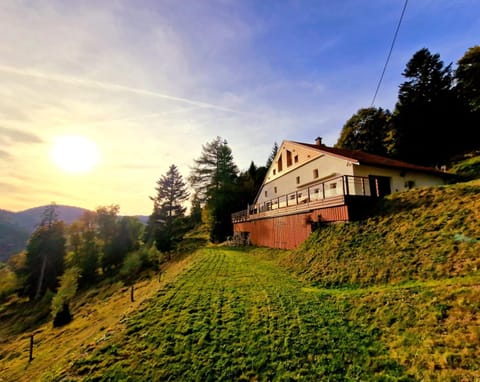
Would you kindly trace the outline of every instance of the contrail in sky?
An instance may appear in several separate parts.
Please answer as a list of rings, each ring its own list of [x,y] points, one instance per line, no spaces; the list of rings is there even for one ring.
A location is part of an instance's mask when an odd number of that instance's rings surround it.
[[[196,106],[202,108],[208,108],[231,113],[242,114],[251,114],[208,103],[202,102],[180,97],[172,96],[148,90],[121,85],[113,83],[67,76],[55,74],[45,73],[30,69],[20,69],[13,67],[2,65],[0,65],[0,71],[3,72],[23,76],[65,83],[79,86],[95,88],[107,91],[113,91],[126,92],[151,97],[160,98],[172,101],[180,102]]]

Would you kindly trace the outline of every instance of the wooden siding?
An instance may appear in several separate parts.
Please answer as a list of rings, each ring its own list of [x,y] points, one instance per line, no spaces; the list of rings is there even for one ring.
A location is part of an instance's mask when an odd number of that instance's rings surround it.
[[[308,212],[279,216],[274,216],[253,220],[234,223],[234,232],[250,232],[250,240],[253,245],[276,248],[293,249],[302,243],[312,232],[311,223],[319,221],[319,216],[322,222],[349,221],[348,209],[346,205],[319,209]]]

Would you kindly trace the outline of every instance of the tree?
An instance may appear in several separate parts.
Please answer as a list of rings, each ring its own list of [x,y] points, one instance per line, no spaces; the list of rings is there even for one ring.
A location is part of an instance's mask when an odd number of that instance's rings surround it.
[[[267,168],[263,166],[257,167],[253,161],[252,161],[247,171],[241,172],[236,181],[238,190],[237,191],[238,197],[237,195],[236,202],[237,210],[244,209],[246,208],[247,204],[252,203],[256,196],[262,184],[267,171]]]
[[[467,50],[463,57],[458,61],[458,65],[455,73],[456,83],[456,87],[460,95],[468,104],[472,112],[480,112],[480,46],[477,45]]]
[[[117,265],[122,263],[123,259],[116,249],[115,244],[115,240],[117,236],[117,232],[118,226],[117,227],[119,209],[120,209],[118,205],[112,205],[108,206],[101,206],[96,209],[97,223],[97,233],[102,250],[101,265],[104,272],[110,271]]]
[[[176,166],[172,164],[166,174],[162,176],[157,182],[157,186],[155,189],[157,192],[156,196],[150,198],[154,203],[154,210],[149,220],[149,231],[155,240],[158,249],[162,251],[168,251],[172,249],[176,243],[182,239],[186,229],[185,214],[186,208],[183,204],[188,200],[189,194],[184,181]]]
[[[278,151],[278,145],[275,141],[270,155],[267,160],[265,168],[268,170],[273,162],[274,159]]]
[[[80,268],[80,285],[87,285],[96,281],[97,275],[97,269],[99,265],[100,249],[97,239],[96,229],[97,213],[90,211],[85,211],[79,219],[81,240],[79,251],[77,266]]]
[[[219,137],[202,146],[202,153],[200,157],[194,161],[194,166],[189,180],[200,202],[205,205],[206,209],[211,214],[210,239],[214,242],[220,242],[233,233],[233,226],[231,220],[231,214],[235,207],[235,193],[236,187],[235,182],[237,177],[238,171],[237,167],[234,162],[232,152],[226,140]]]
[[[39,299],[49,289],[54,292],[58,286],[58,277],[63,273],[64,265],[64,259],[66,252],[66,241],[64,233],[64,226],[63,222],[58,220],[55,203],[45,208],[40,225],[37,228],[33,233],[27,245],[25,267],[20,271],[23,273],[25,282],[24,291],[31,299]]]
[[[428,49],[424,48],[414,54],[412,58],[407,64],[403,74],[408,80],[400,85],[399,96],[393,118],[395,132],[394,155],[401,159],[424,165],[438,165],[444,163],[457,148],[456,136],[446,134],[446,132],[457,126],[459,109],[454,92],[452,91],[453,81],[451,65],[444,66],[438,54],[431,54]]]
[[[189,219],[189,228],[193,228],[197,226],[201,223],[202,223],[202,208],[201,203],[195,193],[192,198],[191,205]]]
[[[141,222],[137,218],[125,216],[119,219],[116,225],[116,229],[113,240],[109,247],[109,262],[108,266],[111,268],[114,267],[118,269],[122,264],[127,254],[132,251],[139,249],[139,238],[142,232]]]
[[[480,46],[478,45],[469,49],[459,61],[455,74],[456,84],[455,88],[460,102],[463,107],[463,117],[460,122],[462,129],[459,133],[463,136],[462,151],[467,151],[480,148]]]
[[[340,136],[335,147],[353,150],[359,150],[370,153],[380,155],[386,155],[388,151],[387,148],[387,139],[391,130],[390,122],[391,116],[390,112],[381,108],[370,107],[360,109],[344,125]]]
[[[52,313],[54,319],[53,324],[55,328],[69,323],[72,319],[72,314],[71,316],[69,305],[77,291],[79,275],[79,268],[73,267],[66,270],[60,278],[60,285],[57,294],[53,297],[51,305]]]

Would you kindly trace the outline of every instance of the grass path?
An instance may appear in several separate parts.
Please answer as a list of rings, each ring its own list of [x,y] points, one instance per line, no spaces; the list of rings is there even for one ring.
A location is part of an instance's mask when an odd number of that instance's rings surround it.
[[[380,333],[345,317],[349,301],[343,299],[340,305],[337,300],[306,290],[305,285],[290,276],[273,263],[240,251],[223,248],[207,248],[196,254],[189,268],[173,282],[160,289],[153,298],[125,322],[126,328],[121,334],[74,362],[69,370],[61,372],[57,377],[63,380],[115,380],[208,381],[231,380],[259,381],[316,380],[334,381],[383,380],[409,380],[401,366],[388,357],[386,349],[379,340]]]

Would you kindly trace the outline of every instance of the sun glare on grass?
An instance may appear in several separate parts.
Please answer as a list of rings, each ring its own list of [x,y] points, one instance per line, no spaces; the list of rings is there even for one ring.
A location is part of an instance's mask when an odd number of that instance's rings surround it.
[[[85,137],[79,136],[63,136],[55,139],[55,141],[51,151],[51,157],[54,163],[63,170],[70,173],[85,173],[91,171],[99,161],[99,152],[95,143]]]

